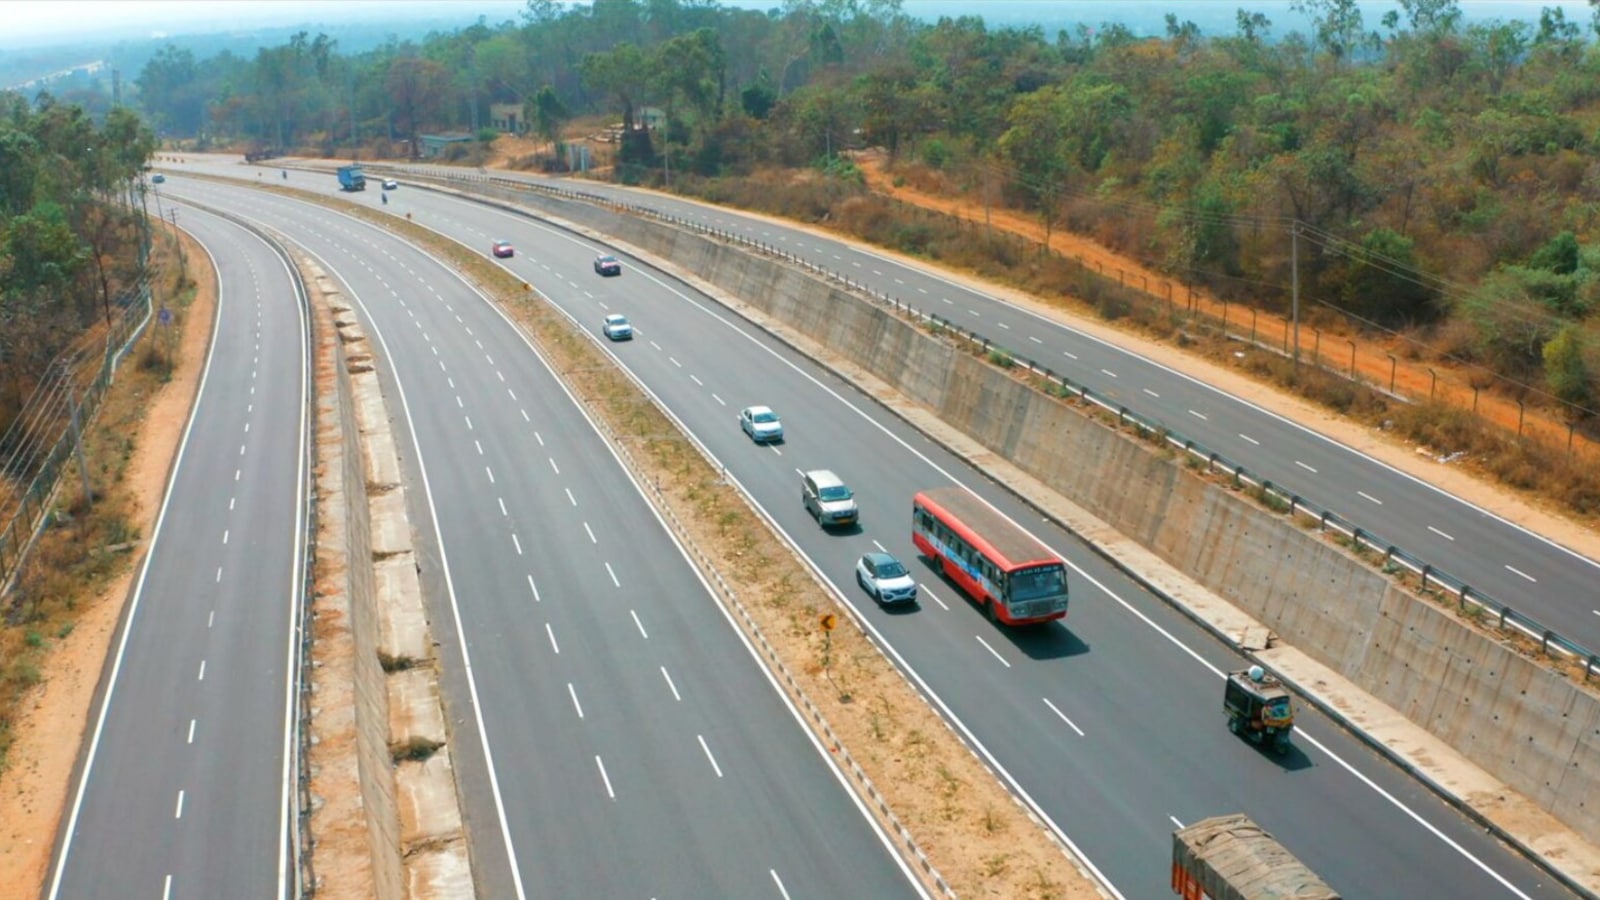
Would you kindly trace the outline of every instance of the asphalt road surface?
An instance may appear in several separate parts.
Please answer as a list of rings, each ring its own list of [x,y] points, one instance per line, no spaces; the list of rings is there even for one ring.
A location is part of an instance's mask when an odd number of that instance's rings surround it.
[[[1425,896],[1564,896],[1545,876],[1336,726],[1303,709],[1298,747],[1285,761],[1262,754],[1229,735],[1221,712],[1222,672],[1244,666],[1241,659],[984,478],[848,386],[694,293],[626,258],[620,279],[595,276],[590,261],[602,247],[535,222],[415,189],[390,204],[472,247],[487,249],[494,238],[512,240],[518,255],[504,263],[596,333],[604,314],[628,314],[638,333],[632,342],[608,345],[717,456],[860,612],[917,681],[1012,783],[1129,898],[1164,895],[1172,829],[1210,815],[1243,810],[1264,825],[1347,896],[1410,898]],[[972,488],[1072,562],[1073,610],[1065,624],[1019,631],[996,628],[921,561],[909,541],[909,501],[916,490],[954,482]],[[880,610],[853,584],[852,567],[859,554],[882,547],[916,568],[926,598],[911,615]],[[855,489],[863,511],[863,528],[849,535],[818,530],[799,502],[799,471],[832,467]],[[784,419],[787,440],[776,446],[753,446],[734,423],[738,408],[755,403],[772,405]]]
[[[49,898],[284,898],[295,881],[289,846],[295,618],[302,596],[309,362],[304,299],[296,292],[286,260],[251,232],[216,216],[187,211],[181,223],[206,247],[221,272],[218,315],[199,393],[112,658],[109,678],[91,715],[89,738],[52,870]]]
[[[375,338],[401,451],[417,476],[408,494],[441,651],[480,887],[486,896],[683,897],[886,897],[922,895],[891,843],[842,785],[844,778],[777,691],[630,478],[596,435],[580,407],[498,313],[454,274],[421,252],[371,226],[315,206],[173,177],[170,190],[250,216],[301,243],[343,281]]]
[[[1395,545],[1595,652],[1600,652],[1600,596],[1594,589],[1600,564],[1342,444],[1179,372],[947,279],[931,268],[906,266],[874,250],[728,210],[612,185],[543,181],[644,206],[759,241],[800,256],[920,310],[953,321],[1091,389],[1096,394],[1224,455],[1259,476],[1355,523],[1379,543]],[[462,170],[418,166],[418,171],[452,172],[459,176]],[[391,199],[410,202],[405,185]],[[502,178],[534,180],[516,173],[497,173]]]

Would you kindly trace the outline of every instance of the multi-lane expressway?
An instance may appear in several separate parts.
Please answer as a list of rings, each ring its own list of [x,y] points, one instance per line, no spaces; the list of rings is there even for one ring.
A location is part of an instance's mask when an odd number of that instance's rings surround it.
[[[519,255],[506,264],[589,327],[609,311],[629,314],[639,338],[613,349],[618,362],[632,370],[714,453],[857,608],[909,674],[1009,783],[1128,897],[1160,896],[1166,889],[1165,857],[1173,824],[1238,809],[1250,813],[1349,897],[1564,896],[1550,879],[1338,728],[1314,714],[1304,714],[1299,750],[1286,763],[1258,754],[1227,734],[1220,715],[1221,671],[1241,665],[1239,658],[984,478],[839,380],[693,292],[627,258],[623,278],[600,280],[589,267],[596,245],[526,218],[413,188],[401,188],[388,206],[478,249],[503,236],[517,244]],[[885,615],[856,591],[849,571],[856,555],[880,545],[911,560],[907,510],[912,491],[951,482],[967,485],[1033,531],[1073,564],[1074,609],[1065,626],[1018,632],[997,630],[928,571],[921,575],[928,598],[916,615]],[[798,504],[798,469],[831,466],[857,488],[865,527],[854,535],[824,535]],[[251,201],[253,213],[284,228],[294,223],[326,232],[357,228],[343,217],[282,197]],[[752,402],[772,404],[783,414],[789,440],[775,448],[754,448],[733,424],[737,408]],[[1044,323],[1029,318],[1017,338],[1052,336]],[[195,196],[232,197],[233,190],[196,185]],[[380,209],[376,194],[355,200]],[[364,251],[376,266],[376,245]]]
[[[167,188],[178,197],[230,210],[281,231],[337,275],[374,336],[403,456],[413,467],[410,511],[442,651],[480,891],[486,896],[621,897],[911,897],[924,895],[886,836],[844,785],[845,779],[768,677],[621,464],[608,451],[581,409],[519,335],[462,279],[428,255],[374,226],[306,204],[173,176]]]
[[[47,888],[47,897],[213,898],[287,897],[295,883],[292,849],[291,770],[298,611],[301,606],[306,497],[308,381],[307,307],[285,258],[259,236],[224,219],[194,210],[183,222],[210,254],[220,273],[216,319],[198,393],[128,608],[114,642],[107,680],[91,712],[90,729]]]
[[[1600,567],[1592,560],[1336,441],[1176,370],[945,277],[932,268],[908,265],[874,250],[768,219],[626,187],[582,181],[565,185],[581,191],[647,207],[785,250],[924,311],[960,324],[1091,389],[1097,395],[1160,423],[1246,467],[1250,472],[1346,519],[1583,645],[1600,653],[1600,600],[1592,588]],[[420,170],[460,176],[461,170],[420,166]],[[496,173],[496,178],[534,180],[518,173]]]

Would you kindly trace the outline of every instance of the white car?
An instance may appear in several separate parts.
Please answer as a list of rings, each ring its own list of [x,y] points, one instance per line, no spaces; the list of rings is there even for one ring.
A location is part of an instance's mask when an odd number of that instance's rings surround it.
[[[398,182],[393,179],[384,179],[381,186],[383,190],[390,190],[398,188]]]
[[[605,317],[603,328],[604,334],[610,339],[614,341],[631,340],[633,336],[633,329],[626,316],[619,314],[612,314]]]
[[[914,605],[917,601],[917,584],[907,569],[889,553],[873,552],[862,556],[856,567],[856,580],[878,603],[884,605],[905,603]]]
[[[742,410],[739,415],[740,427],[754,441],[758,443],[778,442],[783,440],[783,428],[779,417],[768,406],[751,406]]]

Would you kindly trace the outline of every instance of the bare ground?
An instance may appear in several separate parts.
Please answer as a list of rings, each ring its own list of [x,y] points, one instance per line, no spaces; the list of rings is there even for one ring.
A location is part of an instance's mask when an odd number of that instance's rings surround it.
[[[95,690],[141,555],[93,597],[81,599],[81,610],[70,633],[53,644],[42,667],[43,679],[22,699],[6,769],[0,776],[0,900],[38,898],[46,875]],[[140,383],[135,379],[120,379],[105,402],[108,410],[118,401],[145,404],[141,423],[133,435],[134,449],[123,479],[109,490],[128,493],[134,506],[133,521],[141,535],[151,535],[178,444],[192,408],[216,310],[217,292],[211,272],[197,273],[199,283],[194,301],[176,317],[181,334],[172,377],[149,398],[123,397]],[[184,235],[185,253],[190,261],[207,259],[198,245]],[[136,350],[123,365],[138,365]],[[152,327],[144,341],[154,340],[157,329]],[[101,428],[110,415],[102,413]]]

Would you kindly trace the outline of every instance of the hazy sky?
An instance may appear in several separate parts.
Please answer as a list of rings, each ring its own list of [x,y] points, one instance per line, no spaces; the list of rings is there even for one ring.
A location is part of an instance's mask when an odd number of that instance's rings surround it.
[[[285,25],[305,21],[335,22],[408,18],[416,15],[459,12],[464,25],[485,14],[492,23],[515,17],[524,5],[518,0],[370,0],[150,0],[3,0],[0,4],[0,17],[4,23],[0,51],[14,40],[32,42],[41,37],[70,37],[78,33],[115,31],[147,36],[174,31],[205,32],[243,25]]]
[[[0,52],[47,38],[71,38],[115,32],[117,37],[149,37],[174,32],[203,33],[241,26],[283,25],[400,19],[446,15],[468,24],[483,14],[492,24],[515,17],[523,7],[521,0],[0,0]],[[1469,17],[1479,12],[1536,20],[1541,6],[1564,6],[1569,19],[1587,25],[1589,10],[1583,0],[1460,0]],[[1037,7],[1042,14],[1070,14],[1091,22],[1107,17],[1114,6],[1109,0],[1006,0],[1004,7]],[[941,15],[982,14],[989,0],[907,0],[906,11],[929,18]],[[1286,12],[1289,0],[1233,0],[1226,6]],[[1220,0],[1167,0],[1162,5],[1183,16],[1185,6],[1216,6]],[[733,4],[761,8],[781,5],[781,0],[733,0]],[[1393,0],[1360,0],[1364,9],[1393,8]]]

